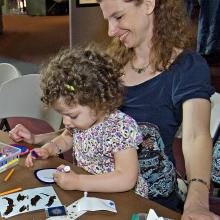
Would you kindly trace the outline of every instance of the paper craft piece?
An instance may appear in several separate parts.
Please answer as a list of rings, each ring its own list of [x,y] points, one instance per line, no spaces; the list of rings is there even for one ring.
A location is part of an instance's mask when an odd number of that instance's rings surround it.
[[[57,195],[52,186],[47,186],[49,187],[42,187],[30,189],[15,193],[6,195],[0,197],[0,212],[2,217],[7,218],[20,214],[24,213],[43,209],[56,206],[60,206],[62,205]]]
[[[50,207],[45,210],[47,218],[48,217],[62,216],[66,216],[67,215],[67,211],[65,206],[58,206],[54,207]]]
[[[157,216],[156,212],[152,209],[150,209],[148,215],[147,216],[147,220],[158,220],[159,217]]]
[[[77,210],[80,211],[93,211],[104,210],[114,212],[116,213],[117,211],[114,202],[110,200],[106,200],[93,197],[83,197],[79,202],[77,205]]]
[[[88,211],[93,211],[104,210],[113,212],[117,212],[116,209],[115,204],[114,202],[110,200],[106,200],[93,197],[87,197],[87,192],[85,192],[83,197],[80,199],[76,201],[67,207],[67,214],[69,215],[65,216],[53,217],[47,218],[47,220],[74,220],[76,219]]]
[[[162,217],[158,217],[156,213],[153,209],[150,209],[148,215],[147,214],[147,219],[145,220],[173,220],[171,219]]]
[[[42,182],[44,183],[48,183],[50,184],[55,182],[53,178],[53,174],[58,171],[56,170],[58,169],[52,168],[48,168],[44,169],[39,169],[34,171],[34,173],[37,179]]]
[[[77,209],[77,207],[78,203],[84,198],[82,198],[78,200],[69,205],[66,209],[67,211],[67,215],[65,216],[60,216],[47,218],[46,220],[71,220],[69,219],[74,220],[78,218],[83,215],[83,214],[87,212],[88,211],[82,211],[78,212]]]

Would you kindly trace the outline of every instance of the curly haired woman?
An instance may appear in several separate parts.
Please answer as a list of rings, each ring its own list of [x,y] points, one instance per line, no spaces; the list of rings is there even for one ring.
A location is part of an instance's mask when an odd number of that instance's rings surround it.
[[[198,54],[186,49],[189,48],[187,16],[183,1],[177,0],[99,0],[100,5],[104,18],[109,22],[108,35],[114,38],[112,46],[109,49],[109,53],[123,64],[125,74],[122,78],[125,87],[125,99],[121,107],[122,111],[131,116],[138,122],[149,122],[158,126],[165,146],[165,152],[172,162],[173,160],[172,145],[174,138],[179,126],[182,124],[183,135],[182,144],[188,183],[189,181],[188,194],[185,203],[182,219],[220,219],[209,211],[209,191],[212,150],[212,143],[209,130],[210,114],[210,96],[214,93],[214,89],[210,85],[210,78],[209,69],[204,59]],[[169,196],[164,198],[158,197],[151,199],[171,208],[177,208],[178,204],[178,196],[174,190]]]

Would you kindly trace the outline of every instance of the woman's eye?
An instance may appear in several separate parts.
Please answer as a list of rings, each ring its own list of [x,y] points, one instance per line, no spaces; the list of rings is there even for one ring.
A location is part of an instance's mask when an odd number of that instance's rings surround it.
[[[119,20],[124,16],[120,15],[122,16],[118,16],[117,15],[116,20]]]
[[[79,116],[70,116],[71,119],[75,119]]]

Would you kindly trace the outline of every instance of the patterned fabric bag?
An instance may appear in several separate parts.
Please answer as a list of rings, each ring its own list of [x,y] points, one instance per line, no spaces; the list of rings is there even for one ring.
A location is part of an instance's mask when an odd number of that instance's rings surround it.
[[[147,182],[148,188],[148,198],[160,196],[165,197],[169,196],[176,188],[176,176],[175,169],[173,164],[164,153],[164,144],[160,135],[158,127],[150,123],[139,123],[140,129],[143,135],[143,141],[141,145],[139,145],[138,156],[140,168],[140,172],[141,176]],[[142,196],[146,197],[146,195],[142,195],[139,189],[137,184],[136,189],[136,193]]]
[[[212,166],[212,181],[216,183],[220,184],[220,139],[215,143],[213,151]]]

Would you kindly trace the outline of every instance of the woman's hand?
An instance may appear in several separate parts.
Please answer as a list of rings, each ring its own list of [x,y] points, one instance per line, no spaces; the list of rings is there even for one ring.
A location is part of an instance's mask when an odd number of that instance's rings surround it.
[[[20,124],[16,125],[10,132],[9,130],[9,135],[13,140],[17,142],[22,141],[27,142],[25,143],[33,144],[34,142],[34,134],[31,133],[27,128]]]
[[[208,210],[210,209],[200,206],[193,206],[191,207],[190,207],[184,210],[184,212],[182,216],[181,220],[220,220],[220,216],[218,216],[213,213]]]
[[[50,156],[49,153],[46,148],[36,148],[30,152],[27,157],[25,161],[25,166],[29,167],[33,166],[33,160],[40,159],[46,159]],[[36,153],[33,153],[34,152]]]
[[[206,192],[208,192],[207,186],[204,185],[200,183],[194,182],[194,185],[191,185],[189,188],[190,194],[187,195],[187,198],[184,207],[184,211],[182,216],[182,220],[220,220],[220,217],[209,211],[209,200],[208,196]]]
[[[63,170],[65,166],[66,165],[60,165],[57,169],[58,171],[54,173],[53,178],[54,176],[54,180],[58,186],[65,190],[73,190],[77,189],[77,184],[78,174],[71,170],[68,172],[64,172],[60,171]]]

